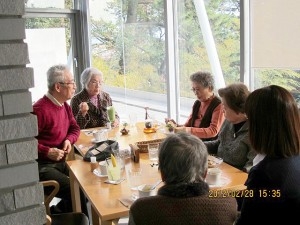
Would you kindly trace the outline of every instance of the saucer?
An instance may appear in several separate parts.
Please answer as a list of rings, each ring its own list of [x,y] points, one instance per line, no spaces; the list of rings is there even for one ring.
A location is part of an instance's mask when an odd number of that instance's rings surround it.
[[[100,139],[101,140],[95,140],[95,139],[94,137],[91,141],[93,142],[91,143],[98,143],[104,141]]]
[[[107,177],[107,173],[106,175],[102,175],[100,171],[98,170],[100,169],[94,169],[93,172],[96,176],[101,177]]]
[[[104,182],[110,184],[114,184],[115,185],[119,184],[125,180],[125,178],[121,178],[120,180],[114,181],[105,180]]]
[[[154,128],[144,128],[144,133],[148,134],[151,133],[155,133],[156,131],[156,129]]]
[[[93,130],[90,130],[86,129],[84,130],[80,130],[85,133],[85,135],[89,136],[93,136]]]
[[[217,184],[209,184],[209,187],[212,188],[217,187],[221,187],[227,185],[230,181],[230,179],[226,177],[224,177],[222,176]]]

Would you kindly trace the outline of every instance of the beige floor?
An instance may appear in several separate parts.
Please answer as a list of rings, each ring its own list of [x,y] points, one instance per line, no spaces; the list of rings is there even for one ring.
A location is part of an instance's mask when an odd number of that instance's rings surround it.
[[[118,225],[128,225],[128,217],[123,217],[125,218],[120,218],[119,223],[118,221]],[[90,219],[91,217],[91,206],[89,202],[87,204],[89,216]],[[91,225],[93,225],[91,221],[90,224]]]

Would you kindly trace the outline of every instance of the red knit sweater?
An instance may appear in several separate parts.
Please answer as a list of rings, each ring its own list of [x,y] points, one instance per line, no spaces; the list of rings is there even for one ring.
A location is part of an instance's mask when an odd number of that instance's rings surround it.
[[[80,133],[80,129],[76,122],[71,110],[70,106],[65,102],[63,106],[59,106],[53,103],[48,97],[44,96],[44,97],[38,100],[33,106],[33,114],[37,115],[38,125],[38,136],[36,137],[38,141],[38,161],[52,161],[47,157],[49,149],[54,147],[62,149],[63,143],[66,139],[70,141],[73,145],[77,140]],[[65,158],[62,158],[61,161],[65,161]]]

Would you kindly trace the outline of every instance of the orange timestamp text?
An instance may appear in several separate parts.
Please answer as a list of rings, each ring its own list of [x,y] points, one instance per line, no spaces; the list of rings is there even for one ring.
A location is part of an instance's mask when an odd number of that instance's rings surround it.
[[[239,198],[251,198],[255,197],[268,198],[266,197],[273,198],[277,198],[281,197],[281,191],[278,189],[271,190],[263,189],[255,191],[250,189],[240,190],[219,190],[211,189],[208,194],[210,198],[230,197]]]
[[[219,197],[217,198],[224,197],[235,197],[233,198],[246,197],[244,198],[254,197],[254,191],[252,190],[241,190],[243,191],[235,190],[217,190],[211,189],[213,190],[209,190],[209,197],[214,198]]]

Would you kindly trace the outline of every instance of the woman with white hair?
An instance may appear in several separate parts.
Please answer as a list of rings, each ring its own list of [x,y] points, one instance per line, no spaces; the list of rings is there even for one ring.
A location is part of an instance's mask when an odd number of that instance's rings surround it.
[[[77,122],[81,129],[97,127],[106,126],[106,123],[109,122],[107,111],[107,107],[112,106],[112,100],[109,94],[103,91],[102,87],[103,85],[103,73],[97,69],[91,67],[84,70],[81,75],[81,82],[83,89],[72,98],[70,104],[75,118]],[[118,127],[119,119],[117,112],[116,114],[116,119],[113,125]]]

